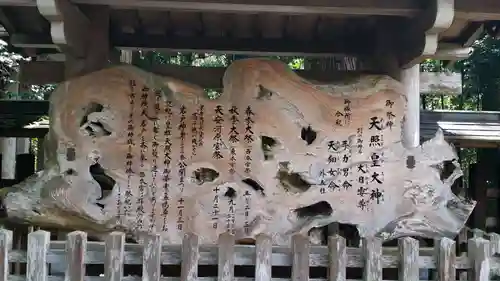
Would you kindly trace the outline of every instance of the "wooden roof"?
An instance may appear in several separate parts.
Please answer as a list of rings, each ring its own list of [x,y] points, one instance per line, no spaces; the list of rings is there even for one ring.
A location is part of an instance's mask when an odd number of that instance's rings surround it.
[[[151,48],[169,51],[217,51],[227,53],[246,53],[324,56],[341,53],[350,53],[371,55],[375,47],[380,48],[374,41],[387,40],[387,47],[406,40],[400,37],[415,34],[414,23],[420,18],[425,18],[435,0],[377,0],[309,0],[186,0],[178,1],[146,0],[72,0],[73,4],[84,14],[92,18],[92,10],[99,9],[109,11],[109,45],[120,48]],[[21,0],[0,0],[0,22],[8,33],[3,35],[12,47],[31,55],[59,52],[51,37],[49,21],[40,14],[36,3],[45,1]],[[476,0],[455,0],[453,22],[444,30],[440,30],[438,49],[449,50],[470,45],[480,31],[483,22],[489,20],[500,20],[500,1]],[[387,34],[384,39],[377,39],[382,34]]]

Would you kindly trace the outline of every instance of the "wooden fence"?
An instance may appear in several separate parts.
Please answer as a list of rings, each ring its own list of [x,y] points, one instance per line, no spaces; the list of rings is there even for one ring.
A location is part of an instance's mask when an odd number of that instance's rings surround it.
[[[0,281],[14,280],[43,281],[105,281],[139,281],[141,277],[135,276],[124,277],[124,264],[142,265],[142,279],[146,281],[175,281],[180,280],[257,281],[318,281],[322,280],[335,281],[346,280],[346,269],[355,268],[362,273],[363,280],[383,280],[383,269],[393,269],[398,271],[399,280],[419,281],[419,269],[433,269],[437,280],[449,281],[456,280],[457,271],[466,271],[469,280],[486,281],[500,269],[500,259],[494,255],[500,252],[500,234],[487,234],[488,239],[477,237],[468,240],[468,255],[455,256],[455,241],[445,238],[435,241],[434,248],[419,248],[419,242],[412,238],[403,238],[398,240],[398,247],[383,247],[380,239],[363,239],[361,248],[346,247],[344,238],[340,236],[329,237],[328,246],[311,246],[307,237],[299,235],[293,236],[291,248],[272,246],[270,238],[263,235],[257,236],[256,245],[235,245],[234,237],[229,234],[222,234],[217,245],[199,245],[199,238],[193,234],[185,235],[182,245],[162,245],[162,238],[158,235],[150,236],[145,239],[143,245],[125,243],[125,234],[113,231],[104,242],[87,242],[87,233],[78,231],[69,233],[66,241],[50,241],[50,233],[42,230],[29,233],[27,251],[12,250],[12,232],[8,230],[0,230]],[[67,265],[66,276],[50,276],[48,264],[62,263]],[[10,275],[9,265],[12,261],[26,263],[26,275]],[[210,277],[198,277],[198,265],[210,265],[217,266],[217,273]],[[253,278],[235,276],[234,272],[235,266],[251,266],[255,273]],[[272,278],[273,267],[291,267],[291,278]],[[104,274],[100,276],[86,276],[86,265],[104,264]],[[180,278],[163,273],[162,265],[180,265]],[[309,278],[310,269],[318,267],[328,269],[329,274],[323,278]]]

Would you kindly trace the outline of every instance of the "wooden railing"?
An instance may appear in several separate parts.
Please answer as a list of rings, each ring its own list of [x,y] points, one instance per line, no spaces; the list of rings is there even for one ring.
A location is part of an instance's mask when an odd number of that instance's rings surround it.
[[[162,245],[162,238],[158,235],[146,237],[142,245],[125,243],[125,234],[113,231],[104,242],[87,242],[87,233],[78,231],[69,233],[66,241],[50,241],[50,233],[40,230],[28,234],[28,251],[12,250],[12,232],[8,230],[0,230],[0,281],[13,280],[44,281],[81,280],[94,281],[133,281],[141,279],[137,276],[123,276],[124,265],[142,265],[142,277],[144,281],[204,280],[272,281],[317,281],[321,280],[336,281],[346,280],[346,268],[358,268],[363,271],[363,280],[382,280],[384,268],[398,269],[399,280],[419,280],[419,272],[423,269],[433,269],[438,280],[448,281],[457,280],[457,270],[466,271],[470,280],[487,281],[500,270],[500,259],[494,255],[500,252],[500,234],[488,234],[468,240],[468,254],[455,257],[455,241],[445,238],[436,241],[433,248],[419,248],[418,240],[411,238],[400,238],[397,247],[382,247],[381,241],[375,238],[362,240],[362,248],[346,247],[345,240],[342,236],[329,237],[328,246],[311,246],[306,236],[294,235],[290,248],[273,246],[269,237],[260,234],[256,240],[256,245],[235,245],[234,237],[226,233],[219,237],[218,245],[199,245],[199,238],[193,234],[186,234],[181,245]],[[235,266],[254,266],[255,278],[235,277]],[[210,265],[217,266],[217,274],[212,277],[198,277],[198,265]],[[86,268],[88,264],[104,264],[104,276],[86,276]],[[291,267],[291,278],[272,278],[272,267]],[[66,276],[54,276],[49,273],[48,264],[61,264],[67,264]],[[26,263],[26,275],[11,275],[9,269],[9,264],[14,262]],[[180,265],[180,277],[162,275],[162,265]],[[329,274],[323,278],[309,278],[309,268],[323,267],[328,269]]]

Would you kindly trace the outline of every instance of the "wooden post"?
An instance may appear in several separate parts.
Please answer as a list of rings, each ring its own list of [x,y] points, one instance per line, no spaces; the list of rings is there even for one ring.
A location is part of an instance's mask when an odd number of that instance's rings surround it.
[[[292,281],[309,281],[309,255],[310,253],[309,240],[307,236],[300,234],[296,234],[292,236]]]
[[[84,280],[85,274],[85,257],[87,245],[87,233],[80,231],[74,231],[67,235],[66,247],[66,251],[67,259],[66,257],[67,266],[65,276],[65,281]]]
[[[401,78],[407,98],[407,110],[405,118],[405,122],[403,126],[403,143],[406,148],[414,148],[420,146],[420,97],[419,88],[420,90],[419,81],[419,63],[407,69],[402,70]]]
[[[443,238],[435,241],[434,246],[435,255],[437,272],[437,280],[444,281],[456,281],[456,269],[455,265],[456,255],[455,242],[452,240],[447,238]]]
[[[46,231],[39,230],[31,233],[28,236],[27,263],[26,281],[46,281],[48,276],[47,259],[47,254],[49,250],[50,240],[50,233]]]
[[[233,235],[227,232],[219,235],[218,246],[218,281],[232,281],[234,278],[234,249],[235,239]]]
[[[184,235],[182,246],[181,259],[181,280],[186,281],[193,281],[197,280],[198,276],[198,271],[199,249],[199,239],[197,235],[192,233],[188,233]]]
[[[339,235],[329,236],[328,246],[329,248],[329,264],[328,281],[342,281],[346,280],[347,255],[346,252],[346,242],[345,238]]]
[[[161,276],[161,257],[162,243],[162,239],[161,235],[157,233],[146,236],[143,247],[143,262],[142,273],[143,275],[142,280],[147,281],[159,281]]]
[[[6,180],[4,179],[11,180],[15,180],[15,176],[16,154],[16,138],[8,137],[10,138],[4,138],[0,139],[1,143],[1,149],[2,161],[1,165],[2,169],[1,174],[1,179]]]
[[[123,277],[124,252],[125,242],[125,234],[120,232],[113,232],[109,234],[105,241],[105,250],[104,273],[104,281],[121,281]]]
[[[469,260],[471,268],[470,272],[468,272],[468,276],[470,281],[490,281],[490,248],[489,241],[482,238],[471,238],[468,243],[468,250]]]
[[[9,273],[9,261],[8,257],[10,252],[12,248],[12,239],[13,233],[9,230],[1,229],[0,232],[0,272],[1,276],[0,277],[0,281],[8,281]]]
[[[418,263],[419,251],[419,244],[418,240],[409,237],[405,237],[398,240],[399,252],[400,256],[399,275],[399,281],[419,281],[419,267]]]
[[[255,277],[255,281],[266,281],[271,280],[272,274],[272,241],[270,237],[264,234],[259,234],[256,238],[256,256]]]

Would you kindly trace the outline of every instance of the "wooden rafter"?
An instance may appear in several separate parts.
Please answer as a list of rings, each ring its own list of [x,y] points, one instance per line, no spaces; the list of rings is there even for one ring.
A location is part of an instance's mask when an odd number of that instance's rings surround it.
[[[143,9],[166,10],[196,11],[215,12],[244,13],[274,13],[299,14],[319,14],[342,15],[374,15],[397,16],[412,16],[418,13],[419,9],[418,1],[410,0],[397,0],[361,1],[339,0],[335,1],[313,0],[305,1],[295,0],[291,1],[275,0],[271,1],[261,0],[249,0],[245,1],[233,0],[191,0],[169,1],[135,0],[73,0],[72,3],[82,4],[103,5],[123,9]],[[0,6],[33,6],[36,4],[31,0],[0,0]]]

